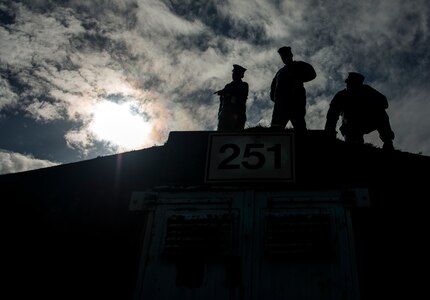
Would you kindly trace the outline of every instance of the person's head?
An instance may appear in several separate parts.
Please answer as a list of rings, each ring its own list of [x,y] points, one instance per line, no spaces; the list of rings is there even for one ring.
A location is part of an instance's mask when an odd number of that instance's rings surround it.
[[[365,78],[362,74],[355,72],[349,72],[348,76],[345,80],[346,85],[348,90],[353,89],[357,87],[359,87],[363,85],[364,78]]]
[[[279,47],[278,52],[281,58],[284,63],[285,64],[289,63],[293,61],[293,55],[291,49],[291,47],[285,46],[284,46],[280,48]]]
[[[244,76],[244,74],[247,69],[239,65],[235,64],[233,65],[232,76],[233,80],[241,80]]]

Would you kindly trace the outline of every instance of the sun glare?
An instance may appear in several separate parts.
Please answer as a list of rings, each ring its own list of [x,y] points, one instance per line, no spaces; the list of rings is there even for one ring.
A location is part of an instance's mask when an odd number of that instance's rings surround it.
[[[133,110],[133,104],[131,101],[123,103],[116,103],[109,101],[104,101],[97,104],[94,109],[93,118],[90,125],[90,129],[96,137],[97,139],[105,141],[116,146],[121,150],[133,150],[144,147],[149,144],[148,138],[150,131],[150,125],[143,117]]]

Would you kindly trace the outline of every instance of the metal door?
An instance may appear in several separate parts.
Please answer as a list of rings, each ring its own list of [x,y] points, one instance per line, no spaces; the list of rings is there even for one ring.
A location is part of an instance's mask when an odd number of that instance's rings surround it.
[[[325,192],[258,192],[254,194],[254,237],[252,278],[251,279],[253,290],[249,299],[262,299],[266,298],[275,299],[358,299],[358,293],[353,244],[353,238],[348,210],[344,206],[339,193]]]
[[[237,278],[242,274],[241,254],[244,250],[242,240],[244,232],[244,194],[240,192],[232,193],[160,193],[149,212],[148,225],[143,250],[139,282],[137,289],[137,299],[241,299],[241,278]]]
[[[314,299],[359,299],[358,295],[353,246],[353,239],[348,209],[341,191],[281,191],[277,192],[248,190],[231,192],[191,192],[160,193],[144,208],[149,212],[141,263],[139,283],[136,290],[136,299]],[[135,193],[134,200],[145,197],[145,193]]]

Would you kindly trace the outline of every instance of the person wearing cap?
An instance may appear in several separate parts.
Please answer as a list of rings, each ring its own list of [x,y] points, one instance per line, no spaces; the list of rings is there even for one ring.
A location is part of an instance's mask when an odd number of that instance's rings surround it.
[[[243,81],[242,79],[246,70],[247,69],[234,63],[232,73],[232,77],[233,81],[225,85],[224,89],[220,90],[214,93],[220,96],[220,103],[218,115],[218,124],[217,131],[238,131],[244,129],[246,120],[246,104],[249,88],[248,83]]]
[[[357,143],[364,143],[363,136],[375,130],[378,131],[380,138],[383,142],[383,149],[393,150],[393,140],[395,135],[391,128],[388,115],[385,110],[388,108],[388,102],[386,96],[370,86],[363,83],[365,78],[362,74],[355,72],[350,72],[345,80],[346,85],[346,89],[340,91],[335,95],[330,104],[326,119],[325,129],[331,137],[336,137],[337,132],[336,128],[339,117],[342,114],[342,123],[339,129],[346,142]]]
[[[271,123],[271,127],[274,128],[284,129],[290,120],[295,130],[300,131],[306,130],[305,113],[306,115],[306,91],[303,83],[310,81],[316,78],[316,73],[313,67],[308,63],[301,61],[294,61],[291,47],[284,46],[278,49],[278,52],[284,64],[284,65],[276,74],[272,81],[270,93],[270,98],[274,103]]]

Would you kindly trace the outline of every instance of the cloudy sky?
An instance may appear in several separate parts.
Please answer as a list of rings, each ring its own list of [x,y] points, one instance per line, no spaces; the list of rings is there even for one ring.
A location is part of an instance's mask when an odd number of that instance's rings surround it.
[[[217,0],[56,0],[0,0],[0,174],[66,163],[164,144],[170,131],[216,129],[219,99],[212,93],[231,81],[232,64],[239,64],[247,68],[245,79],[250,87],[247,109],[247,126],[269,125],[273,106],[269,98],[270,82],[282,63],[276,51],[281,46],[288,45],[292,47],[295,59],[312,63],[317,73],[317,79],[306,84],[308,103],[306,121],[309,129],[323,129],[329,102],[336,92],[344,88],[344,79],[349,71],[358,71],[366,76],[365,81],[386,95],[390,105],[388,112],[395,135],[394,146],[400,150],[430,156],[430,2],[425,0]],[[367,142],[381,146],[378,135],[374,133],[365,137]]]

